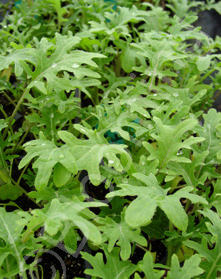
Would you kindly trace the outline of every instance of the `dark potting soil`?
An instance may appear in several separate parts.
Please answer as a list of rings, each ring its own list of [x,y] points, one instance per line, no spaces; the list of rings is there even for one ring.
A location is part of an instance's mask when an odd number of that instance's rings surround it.
[[[84,171],[81,171],[79,176],[79,180],[83,186],[83,192],[87,194],[89,196],[89,200],[96,200],[105,201],[105,197],[108,192],[109,194],[109,189],[107,189],[105,188],[105,184],[103,181],[100,185],[96,186],[91,183],[89,179],[89,177],[87,171],[83,170]]]
[[[28,257],[25,259],[27,264],[31,264],[35,260],[37,263],[34,270],[29,270],[26,272],[28,279],[50,278],[54,278],[56,274],[59,278],[64,279],[72,279],[76,277],[87,278],[84,274],[84,271],[86,267],[86,263],[79,254],[76,256],[69,254],[65,249],[63,244],[59,243],[57,246],[49,250],[45,250],[39,258],[35,259],[32,257]],[[22,279],[22,277],[18,275],[17,279]]]

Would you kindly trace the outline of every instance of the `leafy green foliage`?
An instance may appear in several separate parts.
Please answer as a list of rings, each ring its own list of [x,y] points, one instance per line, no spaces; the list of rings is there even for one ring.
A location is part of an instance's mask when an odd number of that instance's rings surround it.
[[[220,241],[221,121],[220,113],[211,107],[214,94],[218,92],[221,80],[220,59],[221,43],[220,38],[212,39],[194,27],[198,11],[212,8],[220,11],[218,3],[181,0],[155,1],[75,0],[42,0],[28,1],[22,0],[0,24],[0,191],[0,278],[28,278],[26,270],[35,277],[48,278],[46,269],[35,261],[29,264],[29,257],[39,258],[44,251],[62,244],[70,254],[77,255],[88,240],[88,249],[81,254],[92,267],[83,271],[94,279],[100,278],[169,279],[181,278],[186,279],[214,279],[220,276]],[[62,278],[61,270],[55,270],[54,278]],[[79,274],[72,274],[75,279]]]
[[[35,180],[35,186],[38,188],[47,186],[53,168],[58,162],[65,167],[68,172],[76,174],[77,172],[77,167],[75,161],[75,159],[69,151],[64,146],[60,148],[56,147],[52,142],[45,140],[40,139],[35,141],[31,141],[26,144],[26,149],[28,153],[22,160],[20,163],[21,168],[28,163],[35,157],[37,156],[38,158],[33,166],[34,168],[38,168],[38,173]],[[56,175],[56,169],[55,171],[55,177]],[[47,152],[50,150],[50,153]]]
[[[77,124],[76,123],[75,128],[80,131],[84,134],[90,139],[86,140],[81,140],[76,138],[71,134],[67,132],[63,131],[59,132],[60,137],[67,145],[69,151],[75,156],[76,160],[77,168],[80,170],[88,170],[90,181],[96,185],[102,182],[102,178],[99,169],[99,165],[102,159],[106,158],[109,166],[114,168],[121,172],[126,165],[122,165],[125,163],[130,165],[131,159],[128,153],[123,149],[127,146],[113,144],[111,145],[107,144],[105,139],[99,136],[96,131],[90,130]],[[119,159],[116,155],[119,154],[121,155],[123,163]]]
[[[151,160],[157,159],[159,162],[159,167],[160,169],[165,167],[169,161],[172,161],[188,163],[191,161],[189,159],[179,155],[181,150],[185,148],[186,149],[191,149],[191,145],[198,143],[204,140],[204,138],[196,137],[189,137],[183,141],[183,134],[189,130],[193,129],[196,124],[196,121],[189,119],[185,120],[178,125],[172,126],[164,125],[159,118],[155,118],[153,119],[156,124],[158,132],[158,135],[154,134],[150,135],[158,142],[158,148],[154,149],[151,144],[147,143],[143,143],[145,148],[149,151],[151,155],[148,159]]]
[[[194,277],[203,273],[203,268],[202,270],[199,266],[201,260],[199,255],[194,255],[184,262],[184,266],[180,267],[179,261],[175,253],[172,257],[171,269],[170,270],[165,278],[170,279],[180,278],[184,279],[189,279],[194,278]],[[164,271],[160,271],[156,269],[154,269],[153,258],[150,252],[147,252],[144,257],[142,262],[138,265],[145,274],[147,279],[148,278],[159,279],[163,277]]]
[[[206,260],[202,261],[201,265],[205,272],[202,278],[217,278],[217,275],[221,268],[220,255],[220,246],[221,228],[221,224],[220,217],[215,213],[209,210],[208,210],[201,212],[201,213],[211,221],[207,223],[206,224],[208,230],[211,234],[212,237],[208,243],[207,242],[205,237],[202,238],[202,242],[201,243],[197,243],[193,241],[189,240],[185,242],[188,247],[190,247],[198,252],[198,253]],[[214,244],[214,248],[210,249],[209,250],[208,245],[209,244]]]
[[[25,70],[27,76],[32,79],[27,88],[29,90],[34,87],[38,89],[41,93],[46,94],[52,90],[71,90],[75,86],[79,87],[77,82],[70,80],[70,75],[64,75],[64,77],[59,78],[57,73],[65,71],[69,73],[73,73],[77,79],[81,79],[86,76],[89,77],[99,77],[99,74],[89,69],[79,67],[83,64],[97,67],[96,65],[92,60],[92,58],[99,57],[104,57],[103,55],[94,53],[92,54],[77,50],[72,53],[68,53],[81,39],[77,37],[73,37],[71,33],[67,36],[62,36],[57,33],[54,44],[50,42],[45,38],[42,38],[40,42],[36,41],[35,40],[36,48],[28,48],[16,50],[7,57],[0,57],[0,63],[1,65],[0,70],[6,68],[11,64],[15,64],[15,75],[20,77]],[[86,86],[94,85],[89,82],[89,78],[84,80],[88,82]],[[30,66],[24,61],[30,62],[32,66]],[[53,48],[53,51],[49,57],[49,54]],[[34,72],[32,69],[33,65],[35,68]],[[44,80],[48,81],[47,82],[46,86]]]
[[[140,230],[134,230],[129,227],[125,221],[123,217],[120,223],[116,223],[113,219],[106,217],[105,221],[104,219],[104,225],[100,228],[103,232],[104,239],[108,239],[108,251],[109,253],[113,250],[115,243],[121,247],[120,255],[123,261],[128,260],[131,254],[131,246],[130,242],[135,242],[143,246],[147,246],[147,242],[144,237],[140,235]]]
[[[122,278],[127,278],[136,270],[136,266],[132,264],[129,262],[123,262],[119,260],[119,248],[115,247],[112,253],[108,253],[104,247],[104,249],[105,255],[107,259],[106,264],[104,262],[102,253],[97,253],[94,257],[84,252],[82,252],[83,258],[90,262],[93,267],[92,271],[91,269],[86,270],[86,273],[90,275],[95,276],[98,278],[103,278],[108,279],[115,278],[124,279]],[[112,270],[111,274],[110,270]]]
[[[199,266],[201,260],[199,255],[195,254],[197,255],[194,255],[184,262],[184,264],[182,268],[180,266],[178,259],[176,255],[173,255],[172,260],[171,266],[171,270],[168,273],[167,279],[180,278],[186,279],[188,278],[190,279],[202,274],[203,272],[203,268],[202,270]]]
[[[100,203],[96,202],[88,203],[81,202],[77,199],[64,203],[60,202],[56,199],[53,199],[51,203],[49,208],[44,213],[40,210],[35,210],[34,213],[35,219],[40,221],[38,225],[42,225],[42,220],[45,227],[45,231],[49,236],[54,236],[61,230],[67,233],[70,228],[74,226],[78,227],[84,234],[87,238],[97,245],[98,245],[102,242],[100,230],[99,232],[98,228],[89,220],[95,218],[94,214],[85,210],[86,208],[91,207],[105,206],[105,204]],[[30,230],[27,230],[27,235]],[[33,226],[27,226],[30,228]],[[68,226],[68,230],[66,227],[64,226]]]
[[[125,219],[128,224],[132,227],[138,227],[146,225],[150,222],[154,214],[157,207],[158,206],[163,210],[171,222],[178,228],[185,231],[187,228],[188,223],[188,219],[183,208],[180,203],[179,200],[184,197],[190,199],[194,203],[199,202],[206,203],[206,201],[201,197],[190,193],[192,187],[185,187],[184,189],[178,190],[175,194],[167,195],[167,194],[170,189],[162,189],[159,185],[157,180],[155,176],[153,175],[146,176],[138,173],[133,175],[138,179],[143,182],[146,186],[123,184],[117,185],[122,189],[108,194],[107,197],[120,196],[125,196],[129,195],[138,197],[135,200],[131,202],[125,213]]]
[[[24,260],[23,256],[29,252],[33,253],[33,249],[37,249],[42,246],[37,243],[32,236],[28,242],[23,242],[21,236],[25,226],[28,222],[29,218],[28,214],[23,213],[19,214],[11,212],[11,213],[6,212],[4,208],[1,208],[0,213],[1,211],[0,217],[1,221],[0,236],[0,262],[1,268],[0,273],[0,277],[3,278],[6,276],[14,276],[19,273],[19,274],[23,275],[28,267]]]
[[[143,260],[144,261],[140,262],[139,266],[141,269],[145,274],[147,278],[160,279],[164,273],[164,271],[160,271],[158,272],[155,270],[154,269],[153,258],[150,252],[147,252],[143,258]]]

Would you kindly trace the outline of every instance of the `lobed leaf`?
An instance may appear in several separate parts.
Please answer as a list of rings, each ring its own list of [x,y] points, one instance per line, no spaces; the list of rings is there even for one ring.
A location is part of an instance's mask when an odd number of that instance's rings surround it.
[[[87,170],[91,181],[95,185],[100,184],[103,180],[101,176],[99,166],[103,158],[106,158],[109,166],[114,167],[118,171],[123,171],[124,167],[121,162],[117,155],[125,156],[127,168],[131,165],[131,158],[128,153],[124,150],[126,147],[125,145],[107,144],[103,137],[98,136],[95,131],[87,129],[84,127],[78,125],[74,127],[76,127],[89,136],[89,140],[84,140],[78,139],[70,133],[66,131],[59,131],[58,134],[61,139],[66,143],[66,148],[74,157],[76,161],[76,165],[78,170]]]
[[[180,199],[185,197],[190,199],[194,203],[200,202],[205,204],[208,202],[201,197],[194,194],[190,194],[190,191],[192,191],[192,187],[186,187],[180,190],[173,194],[167,195],[169,189],[164,189],[160,187],[156,178],[152,173],[148,176],[137,174],[133,174],[137,179],[142,181],[146,186],[135,185],[127,184],[121,184],[117,186],[122,189],[107,194],[106,197],[109,198],[116,196],[137,196],[129,205],[125,213],[125,219],[128,224],[129,225],[134,228],[147,225],[151,220],[155,212],[157,207],[161,208],[167,216],[170,221],[179,229],[183,231],[186,231],[188,223],[188,219],[187,215],[180,202]]]
[[[104,240],[108,239],[108,245],[107,247],[108,253],[112,253],[111,252],[116,244],[121,247],[120,254],[121,259],[124,261],[128,260],[131,254],[131,242],[133,243],[134,242],[139,244],[143,246],[147,246],[147,242],[145,238],[141,235],[140,234],[140,230],[138,229],[134,230],[129,227],[122,215],[121,222],[117,223],[112,219],[108,217],[107,217],[103,220],[103,224],[100,228],[103,232]]]
[[[104,263],[104,261],[102,253],[96,253],[95,257],[85,252],[81,252],[83,258],[89,262],[92,265],[93,269],[88,269],[84,272],[89,275],[104,279],[113,279],[111,278],[122,279],[129,278],[136,269],[136,266],[134,265],[129,261],[124,262],[119,260],[119,248],[115,247],[112,252],[113,253],[108,253],[106,248],[104,248],[104,250],[106,258],[106,263]]]
[[[190,257],[189,259],[185,260],[184,265],[181,267],[177,256],[174,254],[172,257],[171,268],[166,278],[169,279],[177,279],[175,278],[184,279],[190,279],[200,275],[204,272],[202,268],[199,267],[201,260],[200,256],[197,254]]]

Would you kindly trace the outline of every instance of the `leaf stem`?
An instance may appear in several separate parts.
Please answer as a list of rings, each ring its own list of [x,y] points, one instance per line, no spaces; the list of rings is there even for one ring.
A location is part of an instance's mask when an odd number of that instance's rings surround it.
[[[202,82],[209,76],[216,71],[216,69],[212,69],[204,75],[200,80],[200,83],[204,83]]]
[[[2,93],[3,91],[3,94],[15,108],[16,104],[7,93],[7,91],[6,93],[3,89]]]
[[[207,276],[206,279],[210,279],[211,278],[211,274],[212,274],[214,270],[217,265],[217,263],[219,260],[221,256],[220,254],[213,263],[211,268],[210,271],[209,271]]]
[[[26,131],[17,145],[13,148],[12,152],[16,149],[18,149],[22,144],[30,130],[30,125]]]
[[[169,266],[171,265],[171,260],[173,252],[173,248],[171,244],[169,242],[168,245],[168,250],[167,261],[166,265]],[[169,230],[170,232],[173,231],[173,225],[171,221],[169,221]]]
[[[157,67],[159,62],[160,54],[160,52],[157,58],[157,60],[153,73],[150,83],[149,90],[149,94],[151,92],[153,83],[155,83],[155,79],[156,75],[155,77]]]
[[[8,132],[10,128],[12,122],[17,112],[25,97],[29,90],[29,89],[27,86],[26,88],[19,100],[12,114],[9,119],[8,123],[8,127],[5,130],[3,134],[3,139],[5,139]]]

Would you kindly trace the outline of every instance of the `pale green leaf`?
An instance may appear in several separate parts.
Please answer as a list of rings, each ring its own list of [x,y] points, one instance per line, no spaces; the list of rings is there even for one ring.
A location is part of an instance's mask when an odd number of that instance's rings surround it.
[[[198,126],[196,130],[198,131],[199,136],[203,137],[206,139],[201,145],[200,151],[203,152],[207,151],[208,155],[204,161],[205,164],[210,164],[208,163],[213,162],[213,164],[215,164],[217,160],[216,158],[220,151],[220,149],[221,139],[219,138],[217,133],[221,122],[221,113],[216,111],[215,109],[210,109],[207,113],[203,115],[204,121],[204,123],[202,127]]]
[[[70,178],[71,177],[71,173],[62,165],[58,163],[58,164],[55,165],[53,175],[53,180],[56,186],[59,187],[60,187],[66,184]]]
[[[180,199],[185,197],[189,198],[194,202],[201,202],[206,203],[206,201],[198,196],[193,194],[188,193],[193,190],[190,186],[183,189],[179,190],[173,194],[167,195],[169,188],[165,189],[161,188],[156,178],[153,174],[146,176],[142,174],[136,174],[134,175],[138,180],[140,179],[146,186],[142,186],[134,182],[134,184],[119,184],[118,187],[122,189],[106,194],[106,197],[109,198],[116,196],[137,196],[129,205],[125,213],[125,219],[128,224],[133,227],[138,227],[146,225],[150,222],[153,217],[155,211],[157,207],[160,207],[164,212],[168,218],[177,228],[181,230],[186,231],[188,223],[188,219],[187,215],[180,202]]]
[[[79,129],[91,138],[87,140],[78,139],[73,135],[66,131],[59,131],[58,134],[61,139],[67,144],[66,147],[75,159],[78,170],[87,170],[91,181],[95,186],[101,183],[103,179],[102,179],[99,166],[103,158],[106,158],[109,166],[114,167],[116,170],[121,171],[123,170],[123,166],[120,159],[118,159],[117,154],[120,154],[127,157],[127,165],[131,165],[131,159],[128,153],[124,150],[126,146],[124,145],[111,144],[107,144],[105,139],[103,137],[99,137],[96,133],[97,132],[80,126],[74,126]]]
[[[79,228],[86,237],[90,240],[96,245],[101,244],[102,240],[101,234],[97,226],[96,226],[91,222],[90,218],[87,218],[86,215],[82,215],[83,209],[90,207],[96,207],[105,206],[105,203],[95,202],[80,202],[77,198],[69,202],[62,203],[57,199],[53,199],[50,206],[48,210],[44,212],[40,212],[39,210],[35,210],[35,216],[44,216],[45,222],[45,230],[48,234],[52,236],[56,235],[59,230],[64,230],[65,226],[75,226]],[[97,215],[92,215],[95,217]]]
[[[123,215],[120,223],[116,223],[115,221],[108,217],[106,217],[101,228],[103,232],[104,239],[108,239],[108,252],[110,253],[113,249],[115,244],[116,244],[121,247],[120,254],[121,258],[123,261],[128,260],[131,254],[131,243],[138,243],[139,245],[146,246],[147,242],[145,238],[140,234],[140,230],[138,229],[135,230],[129,227],[127,223],[124,220]]]
[[[65,145],[59,148],[53,143],[51,141],[38,139],[40,140],[35,140],[27,142],[24,146],[27,153],[25,157],[20,161],[19,168],[22,168],[30,162],[33,158],[38,157],[38,159],[34,162],[33,167],[38,169],[37,175],[35,179],[35,184],[36,188],[45,187],[47,186],[50,177],[53,169],[56,164],[59,163],[65,167],[70,173],[77,174],[77,169],[75,159],[69,151]]]
[[[139,266],[144,273],[145,273],[147,279],[148,278],[155,279],[159,279],[163,277],[164,271],[159,271],[155,269],[154,270],[153,257],[149,251],[147,252],[146,252],[142,261],[140,263],[139,261]]]
[[[210,220],[211,221],[206,223],[206,225],[208,230],[209,231],[205,233],[205,237],[202,237],[201,243],[198,243],[194,241],[188,240],[184,242],[185,245],[197,251],[204,259],[201,264],[201,267],[204,269],[205,273],[205,278],[217,278],[217,272],[221,270],[221,259],[220,255],[221,247],[221,222],[220,217],[217,213],[207,209],[208,210],[200,211],[201,215],[202,214]],[[208,236],[208,232],[211,233],[212,237],[211,241],[213,242],[214,246],[213,248],[208,248],[208,244],[206,240],[206,233]]]
[[[47,90],[45,86],[45,83],[44,82],[35,80],[33,83],[33,87],[35,87],[41,92],[46,95],[47,94]]]
[[[6,127],[7,127],[7,124],[5,120],[4,119],[0,119],[0,131]]]
[[[167,216],[170,221],[178,228],[183,231],[186,231],[188,223],[188,219],[187,215],[180,202],[175,196],[171,195],[170,194],[167,198],[159,202],[159,205],[161,209],[162,209]]]
[[[25,253],[32,252],[41,247],[34,241],[34,237],[28,242],[23,242],[21,236],[24,229],[28,222],[30,217],[28,213],[24,213],[20,214],[20,216],[18,212],[6,212],[5,208],[0,208],[0,219],[1,223],[0,230],[0,267],[1,265],[0,274],[0,278],[4,278],[13,277],[17,274],[24,275],[25,271],[28,267],[25,261],[24,257]]]
[[[198,276],[204,272],[199,266],[201,261],[201,257],[198,255],[197,254],[190,257],[189,259],[185,260],[184,265],[181,267],[178,259],[176,255],[175,254],[172,256],[171,267],[171,268],[166,278],[169,279],[178,279],[176,278],[183,279],[191,279],[196,277],[194,276]]]
[[[126,222],[132,227],[136,227],[143,226],[147,225],[151,220],[154,214],[157,207],[157,202],[153,199],[150,197],[146,196],[144,197],[140,197],[138,198],[130,204],[126,211],[125,218]]]
[[[199,56],[196,62],[197,67],[200,72],[202,72],[208,69],[210,65],[211,61],[211,57],[209,54],[208,56],[200,57]]]
[[[96,276],[97,278],[108,279],[123,279],[130,278],[130,275],[136,270],[136,266],[134,265],[129,261],[124,262],[119,260],[119,248],[115,247],[110,254],[107,251],[105,247],[104,249],[105,255],[107,260],[105,264],[104,262],[103,256],[100,252],[93,256],[85,252],[81,252],[83,258],[87,261],[92,265],[93,269],[88,269],[84,272],[89,275]]]
[[[180,151],[183,148],[187,149],[191,149],[193,144],[195,144],[204,141],[204,137],[190,137],[184,140],[184,134],[188,131],[193,129],[196,125],[197,121],[193,119],[187,119],[181,122],[177,125],[164,125],[159,118],[154,117],[155,122],[158,130],[158,134],[152,134],[152,136],[157,142],[157,149],[153,148],[149,143],[143,142],[144,147],[150,152],[149,160],[153,160],[155,159],[159,160],[159,168],[163,168],[167,165],[169,161],[174,161],[187,163],[192,162],[188,159],[181,155]]]

